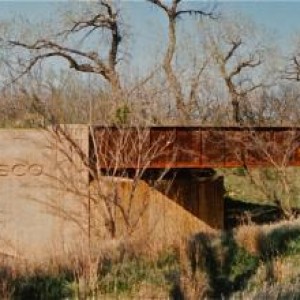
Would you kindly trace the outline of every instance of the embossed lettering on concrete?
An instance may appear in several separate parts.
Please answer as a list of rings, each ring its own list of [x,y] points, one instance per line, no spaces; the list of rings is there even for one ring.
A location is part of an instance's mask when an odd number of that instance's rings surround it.
[[[40,164],[29,163],[27,164],[17,163],[13,163],[9,165],[7,164],[0,164],[0,176],[41,176],[43,172],[43,166]]]

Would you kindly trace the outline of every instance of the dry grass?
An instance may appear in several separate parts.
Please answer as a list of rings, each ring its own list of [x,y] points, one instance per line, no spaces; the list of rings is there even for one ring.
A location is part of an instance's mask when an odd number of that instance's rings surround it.
[[[287,239],[298,236],[300,236],[300,218],[295,220],[283,221],[274,224],[266,225],[257,225],[253,224],[249,225],[245,225],[238,227],[235,231],[235,238],[238,244],[244,248],[251,253],[258,255],[263,255],[264,247],[268,247],[267,242],[272,243],[272,241],[267,239],[269,236],[276,235],[282,235],[277,238]],[[270,248],[273,245],[269,244]],[[292,237],[289,236],[292,235]]]
[[[246,249],[251,253],[255,254],[259,254],[259,242],[261,238],[262,233],[262,229],[261,226],[253,224],[254,225],[243,225],[237,228],[235,235],[236,240],[238,244]]]
[[[205,298],[210,291],[209,279],[206,273],[202,270],[198,269],[195,271],[192,270],[191,262],[189,257],[189,253],[185,245],[185,249],[181,249],[180,264],[181,268],[180,281],[180,290],[182,295],[184,299],[190,300],[197,299],[201,299]]]
[[[252,225],[238,227],[233,234],[213,231],[199,233],[191,239],[195,243],[179,243],[173,248],[168,244],[167,249],[173,249],[173,252],[158,253],[156,248],[150,253],[149,247],[145,253],[141,251],[143,239],[122,240],[120,239],[98,244],[98,248],[92,248],[87,247],[78,248],[76,253],[66,253],[62,255],[54,255],[48,260],[37,262],[22,260],[15,257],[10,259],[4,258],[1,263],[1,281],[0,287],[1,299],[12,299],[16,290],[20,292],[20,286],[24,286],[25,282],[31,289],[34,284],[44,292],[49,282],[58,289],[56,296],[65,288],[74,298],[93,296],[99,299],[114,299],[118,297],[125,299],[163,299],[181,297],[189,300],[206,298],[211,296],[224,295],[246,299],[253,295],[277,295],[281,293],[295,293],[289,295],[297,295],[295,290],[298,283],[294,283],[290,280],[300,277],[297,265],[300,256],[282,256],[280,247],[277,252],[267,250],[277,244],[268,243],[274,238],[285,241],[282,237],[288,238],[294,238],[294,234],[299,228],[299,220],[281,222],[277,224],[260,226]],[[246,278],[245,285],[240,281],[240,286],[233,287],[227,283],[235,284],[236,278],[241,275]],[[253,255],[261,258],[258,268],[253,262]],[[270,247],[261,246],[262,239],[266,241]],[[255,271],[248,276],[248,265]],[[270,260],[263,255],[270,254]],[[243,248],[248,252],[239,252]],[[268,290],[266,284],[273,288]],[[216,293],[217,286],[220,290]],[[49,297],[46,299],[58,299]]]

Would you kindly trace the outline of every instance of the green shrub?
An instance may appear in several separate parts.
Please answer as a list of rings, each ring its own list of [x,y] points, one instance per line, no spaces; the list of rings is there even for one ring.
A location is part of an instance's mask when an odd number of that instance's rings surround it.
[[[130,110],[128,106],[129,105],[124,104],[123,106],[119,107],[116,111],[115,117],[116,119],[116,123],[119,125],[123,125],[127,124],[129,120]]]
[[[210,287],[212,291],[211,297],[219,298],[224,296],[227,297],[232,293],[236,291],[241,290],[245,287],[248,281],[258,268],[259,262],[259,258],[249,253],[244,249],[237,245],[231,232],[215,237],[209,237],[204,234],[200,234],[194,237],[188,249],[192,271],[196,274],[198,270],[206,273],[209,280]]]
[[[300,238],[300,228],[297,226],[292,226],[285,225],[274,229],[267,234],[263,236],[260,241],[260,248],[261,256],[264,261],[268,261],[273,258],[280,255],[288,255],[292,252],[296,252],[299,250]]]
[[[114,294],[129,293],[140,286],[143,283],[147,283],[156,286],[165,286],[167,287],[171,285],[174,279],[174,274],[179,273],[179,265],[177,257],[175,254],[167,252],[158,257],[157,261],[149,261],[142,258],[126,259],[120,262],[105,261],[102,265],[99,276],[99,288],[102,293]]]
[[[27,299],[36,300],[46,299],[52,300],[61,299],[72,296],[72,292],[68,286],[70,282],[70,279],[63,275],[54,276],[50,275],[42,274],[36,274],[28,277],[24,276],[16,278],[13,283],[14,293],[14,299]]]
[[[259,260],[257,256],[252,255],[245,250],[244,248],[238,247],[235,250],[236,252],[231,262],[229,274],[229,280],[236,286],[236,290],[243,286],[247,282],[244,282],[244,279],[248,276],[246,276],[248,273],[253,274],[256,270],[259,264]]]
[[[287,246],[286,255],[295,255],[300,254],[300,236],[295,239],[290,241],[289,242]]]

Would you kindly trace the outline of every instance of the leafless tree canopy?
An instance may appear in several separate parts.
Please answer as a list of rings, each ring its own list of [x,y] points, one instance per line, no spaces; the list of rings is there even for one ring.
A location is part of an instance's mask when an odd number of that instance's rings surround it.
[[[21,73],[21,76],[27,74],[38,62],[50,57],[58,57],[64,59],[69,63],[69,67],[77,71],[87,73],[93,73],[98,74],[109,83],[111,87],[114,91],[118,91],[121,87],[120,80],[116,68],[118,61],[118,52],[119,46],[122,40],[120,29],[119,11],[115,7],[112,2],[103,0],[98,3],[92,15],[82,19],[73,21],[71,27],[66,29],[61,32],[57,33],[56,38],[62,40],[61,43],[51,39],[39,39],[31,44],[25,43],[19,40],[9,40],[8,43],[13,46],[22,48],[27,50],[32,54],[32,58],[27,62],[24,69]],[[107,59],[103,53],[99,53],[95,51],[90,52],[78,50],[77,48],[65,46],[70,38],[76,34],[82,34],[84,39],[95,32],[99,32],[103,30],[109,32],[110,38],[110,47]]]
[[[243,113],[241,110],[241,106],[250,93],[263,86],[262,82],[256,83],[252,77],[257,77],[252,71],[254,71],[264,63],[264,58],[260,50],[255,48],[251,47],[251,35],[246,33],[240,32],[238,25],[235,29],[235,21],[231,21],[230,25],[224,26],[220,33],[209,32],[208,36],[209,46],[219,70],[220,74],[224,81],[230,97],[233,111],[233,121],[237,124],[241,124],[243,121]],[[251,75],[247,74],[249,70]]]
[[[6,49],[7,60],[3,57],[6,73],[5,83],[9,82],[5,90],[5,98],[11,93],[11,88],[18,82],[22,82],[22,88],[28,90],[29,85],[40,94],[48,95],[44,103],[51,103],[52,110],[56,106],[57,114],[66,116],[59,120],[86,120],[93,115],[92,120],[98,122],[126,123],[130,120],[139,123],[148,122],[156,124],[236,124],[241,125],[257,123],[262,124],[296,121],[297,110],[291,110],[291,102],[297,103],[300,88],[295,85],[300,79],[300,67],[299,50],[296,43],[293,54],[282,57],[271,44],[266,33],[259,30],[241,17],[220,13],[218,7],[210,3],[192,3],[182,0],[145,0],[144,4],[162,17],[162,24],[166,36],[157,54],[149,53],[154,64],[139,77],[130,82],[135,76],[131,64],[137,58],[127,50],[125,41],[131,36],[126,25],[122,4],[108,0],[100,0],[92,3],[84,3],[82,11],[63,16],[64,24],[52,34],[41,27],[39,38],[20,36],[14,39],[7,24],[1,24],[1,43]],[[52,78],[41,79],[45,69],[44,61],[54,62],[56,58],[64,61],[69,68],[69,72],[59,78],[54,71]],[[77,74],[87,74],[101,81],[93,82],[89,78],[89,86],[79,79],[73,80],[72,104],[66,102],[71,93],[69,88],[63,82],[68,80],[61,78],[76,78]],[[126,64],[120,63],[128,51]],[[294,91],[287,96],[283,90]],[[61,84],[53,84],[54,79]],[[20,116],[17,111],[12,114]],[[283,110],[283,103],[287,104]]]
[[[179,5],[183,1],[179,0],[173,0],[169,6],[160,0],[147,0],[158,7],[164,12],[167,17],[168,21],[168,46],[164,58],[163,63],[163,67],[169,83],[172,92],[175,98],[176,102],[176,106],[181,115],[181,120],[189,120],[189,112],[186,106],[184,101],[184,97],[180,80],[177,76],[172,66],[172,64],[176,50],[177,39],[176,26],[177,21],[182,17],[186,15],[193,15],[202,17],[215,18],[216,16],[214,10],[211,8],[207,10],[185,9],[180,9]],[[201,74],[201,69],[193,81],[190,94],[192,99],[197,87],[198,80]]]

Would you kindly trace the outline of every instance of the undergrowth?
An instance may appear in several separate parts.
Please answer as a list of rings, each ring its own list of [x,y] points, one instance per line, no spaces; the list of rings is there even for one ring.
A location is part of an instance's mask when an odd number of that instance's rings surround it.
[[[67,261],[56,262],[54,267],[52,262],[47,266],[22,266],[23,262],[16,261],[9,264],[2,261],[0,271],[0,299],[97,299],[104,297],[131,299],[135,297],[137,299],[201,299],[205,298],[260,299],[300,299],[300,274],[298,266],[300,261],[300,226],[298,222],[285,222],[279,225],[263,226],[252,225],[226,232],[211,234],[200,233],[190,238],[188,243],[183,247],[179,247],[165,251],[151,259],[145,256],[130,255],[119,257],[103,257],[97,261],[94,269],[84,261],[78,260],[78,264],[70,264],[71,258]],[[244,239],[241,232],[247,237]]]
[[[175,281],[174,278],[179,278],[179,262],[177,253],[174,251],[169,251],[160,254],[156,259],[149,259],[145,257],[126,257],[119,260],[114,259],[103,258],[96,267],[96,274],[95,283],[91,285],[91,278],[87,278],[92,270],[87,266],[80,262],[80,268],[87,268],[87,270],[82,270],[81,274],[78,273],[79,266],[73,265],[74,269],[69,267],[60,266],[59,271],[49,268],[42,270],[33,266],[22,266],[22,270],[16,265],[11,266],[3,264],[0,270],[0,299],[33,299],[31,300],[40,299],[97,299],[102,296],[123,297],[139,293],[140,289],[148,287],[146,292],[154,294],[156,290],[159,290],[167,296]]]

